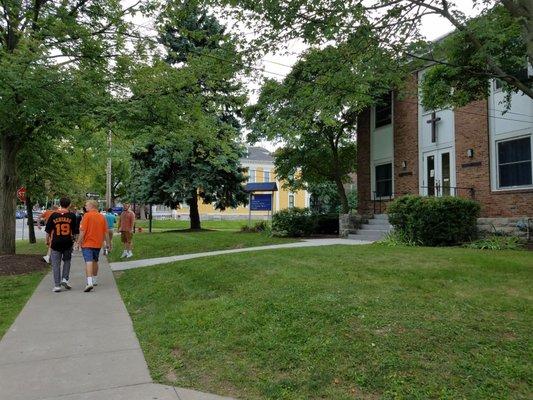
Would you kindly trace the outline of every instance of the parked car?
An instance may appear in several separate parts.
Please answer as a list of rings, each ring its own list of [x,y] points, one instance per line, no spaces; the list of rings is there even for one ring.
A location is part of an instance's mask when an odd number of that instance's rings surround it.
[[[16,219],[20,219],[25,218],[27,217],[27,213],[26,210],[16,210]]]
[[[33,223],[36,224],[39,222],[43,227],[45,221],[41,220],[42,212],[38,211],[33,211]]]

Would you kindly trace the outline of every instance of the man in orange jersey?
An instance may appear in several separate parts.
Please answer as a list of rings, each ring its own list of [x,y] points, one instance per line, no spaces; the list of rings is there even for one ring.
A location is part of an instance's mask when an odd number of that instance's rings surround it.
[[[80,233],[77,245],[81,248],[83,257],[86,264],[86,270],[87,284],[84,291],[89,293],[97,284],[98,264],[99,256],[104,240],[111,245],[109,239],[107,222],[104,216],[98,212],[98,203],[94,200],[88,200],[85,205],[87,211],[83,217],[80,226]]]

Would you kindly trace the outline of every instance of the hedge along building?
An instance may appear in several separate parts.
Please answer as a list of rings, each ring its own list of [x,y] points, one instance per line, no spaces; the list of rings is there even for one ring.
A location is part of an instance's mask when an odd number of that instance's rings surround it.
[[[279,191],[273,192],[272,205],[272,213],[284,209],[296,207],[304,208],[309,206],[309,193],[304,190],[293,192],[283,187],[283,182],[280,182],[276,175],[273,156],[267,149],[260,147],[252,147],[247,148],[247,155],[240,159],[241,165],[248,169],[248,182],[252,183],[267,182],[275,182]],[[248,217],[250,205],[246,206],[240,206],[236,208],[229,208],[224,211],[216,210],[212,204],[199,203],[199,211],[201,219],[244,219]],[[265,219],[269,217],[270,212],[266,211],[251,211],[252,218],[259,219]],[[177,212],[178,216],[182,219],[189,219],[189,211],[188,206],[184,204]]]
[[[424,196],[462,196],[475,199],[481,206],[479,225],[482,230],[492,230],[493,226],[499,231],[516,233],[523,230],[533,216],[533,99],[519,93],[512,94],[510,109],[505,112],[504,94],[497,80],[491,83],[490,96],[485,100],[473,102],[462,108],[439,110],[425,110],[421,104],[418,85],[426,71],[420,70],[412,73],[408,78],[406,95],[399,96],[395,91],[384,98],[382,103],[364,112],[358,120],[358,173],[359,213],[364,216],[386,212],[387,205],[392,199],[405,194],[416,194]]]

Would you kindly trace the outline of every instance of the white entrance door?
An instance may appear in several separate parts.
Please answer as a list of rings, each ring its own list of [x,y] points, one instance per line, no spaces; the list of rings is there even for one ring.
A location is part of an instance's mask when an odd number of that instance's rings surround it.
[[[423,157],[424,163],[422,194],[428,196],[444,196],[455,195],[455,160],[453,148],[446,148],[424,153]]]

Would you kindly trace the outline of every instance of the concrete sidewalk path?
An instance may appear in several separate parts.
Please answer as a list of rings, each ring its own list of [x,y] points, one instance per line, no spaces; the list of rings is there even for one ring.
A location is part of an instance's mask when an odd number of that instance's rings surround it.
[[[126,270],[135,268],[151,266],[198,258],[238,253],[291,248],[313,247],[335,245],[356,245],[369,244],[373,242],[348,239],[342,239],[310,239],[297,242],[283,244],[262,246],[235,249],[196,253],[172,256],[144,259],[131,261],[115,262],[110,264],[112,270],[117,271]]]
[[[93,292],[85,293],[81,290],[85,287],[84,265],[80,255],[75,252],[71,274],[72,290],[59,293],[52,293],[52,279],[50,273],[45,277],[16,320],[0,342],[0,400],[220,400],[228,398],[153,383],[128,313],[120,296],[108,264],[104,256],[100,265],[99,284]]]

